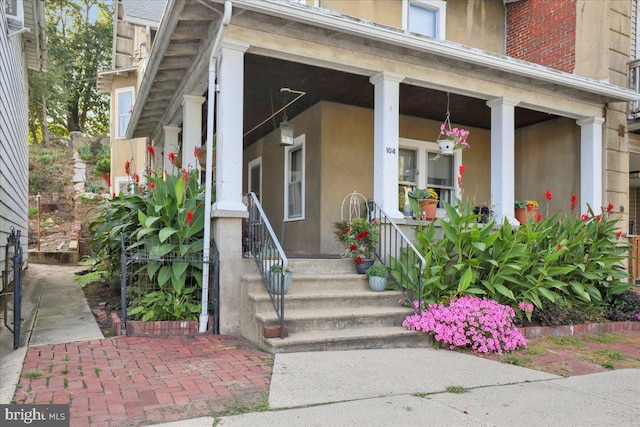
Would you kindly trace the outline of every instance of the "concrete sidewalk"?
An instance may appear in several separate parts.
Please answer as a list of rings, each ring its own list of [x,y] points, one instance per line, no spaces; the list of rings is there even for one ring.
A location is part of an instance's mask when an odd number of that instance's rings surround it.
[[[8,347],[5,327],[0,334],[3,354],[0,358],[0,403],[9,403],[14,397],[18,403],[70,403],[71,426],[130,426],[164,422],[161,426],[211,426],[216,420],[220,426],[365,426],[464,425],[634,426],[640,418],[640,370],[622,370],[565,378],[446,350],[412,349],[359,350],[277,354],[272,368],[269,356],[238,337],[203,335],[163,338],[118,337],[104,340],[80,289],[72,277],[77,267],[30,265],[25,292],[24,347],[14,351]],[[204,415],[224,412],[230,408],[246,410],[253,407],[268,393],[269,411],[216,418]],[[42,378],[20,377],[23,369],[42,372]],[[464,394],[446,391],[454,385]],[[19,380],[22,387],[14,394]]]

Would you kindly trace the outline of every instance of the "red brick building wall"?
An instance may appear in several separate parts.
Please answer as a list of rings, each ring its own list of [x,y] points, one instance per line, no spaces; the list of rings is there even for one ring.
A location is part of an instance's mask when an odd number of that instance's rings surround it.
[[[563,71],[573,73],[575,68],[576,17],[576,0],[521,0],[507,4],[507,55],[519,59],[539,64]]]

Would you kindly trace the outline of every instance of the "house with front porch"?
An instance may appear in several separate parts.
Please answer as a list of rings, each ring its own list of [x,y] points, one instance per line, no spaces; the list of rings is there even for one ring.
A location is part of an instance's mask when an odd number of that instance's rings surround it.
[[[211,202],[205,209],[211,219],[210,232],[220,252],[220,333],[242,334],[260,343],[262,339],[247,308],[259,298],[251,286],[256,263],[243,257],[243,224],[248,214],[244,194],[254,192],[282,249],[289,257],[318,258],[334,257],[344,250],[335,240],[333,224],[341,219],[343,198],[355,191],[376,202],[397,225],[415,225],[405,199],[408,189],[434,187],[442,200],[453,203],[459,197],[490,207],[498,222],[514,222],[514,200],[543,198],[546,190],[553,191],[548,213],[567,211],[572,195],[577,195],[581,212],[611,203],[626,226],[630,209],[627,107],[639,95],[626,87],[634,0],[599,2],[580,0],[550,3],[533,0],[443,1],[418,0],[360,1],[313,0],[291,1],[265,0],[168,0],[143,67],[136,70],[132,109],[118,118],[126,127],[120,138],[126,141],[139,140],[154,147],[155,159],[144,148],[137,153],[138,164],[168,169],[167,152],[181,152],[182,164],[202,169]],[[442,157],[436,144],[442,123],[449,116],[452,126],[470,130],[469,149]],[[332,267],[312,265],[307,261],[296,268],[296,275],[332,272]],[[200,147],[217,156],[209,155],[208,168],[199,166],[193,149]],[[455,176],[463,163],[466,169],[463,193]],[[293,133],[283,138],[282,128],[293,125]],[[119,88],[111,86],[112,98]]]

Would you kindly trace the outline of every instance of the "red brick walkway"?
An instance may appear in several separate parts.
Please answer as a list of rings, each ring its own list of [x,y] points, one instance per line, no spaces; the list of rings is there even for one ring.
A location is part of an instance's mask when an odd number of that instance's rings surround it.
[[[272,367],[272,355],[253,348],[248,342],[238,337],[202,335],[187,337],[154,338],[138,337],[120,337],[95,341],[39,346],[28,349],[19,386],[15,396],[17,403],[51,403],[70,404],[71,426],[134,426],[145,424],[167,422],[204,416],[215,416],[231,406],[248,406],[260,402],[267,396]],[[42,375],[34,379],[27,378],[36,371],[41,371]]]

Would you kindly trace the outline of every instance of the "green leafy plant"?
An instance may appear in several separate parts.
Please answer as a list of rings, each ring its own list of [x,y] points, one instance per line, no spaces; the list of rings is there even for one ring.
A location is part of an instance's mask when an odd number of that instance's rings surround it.
[[[388,272],[388,268],[385,265],[381,264],[374,264],[366,270],[365,274],[367,278],[372,277],[386,277]]]
[[[373,258],[375,254],[375,250],[378,242],[379,230],[379,224],[375,222],[375,219],[371,221],[363,218],[355,218],[348,222],[342,234],[338,239],[344,243],[346,247],[346,251],[347,255],[353,258],[356,263],[361,263],[362,259],[367,258]]]

